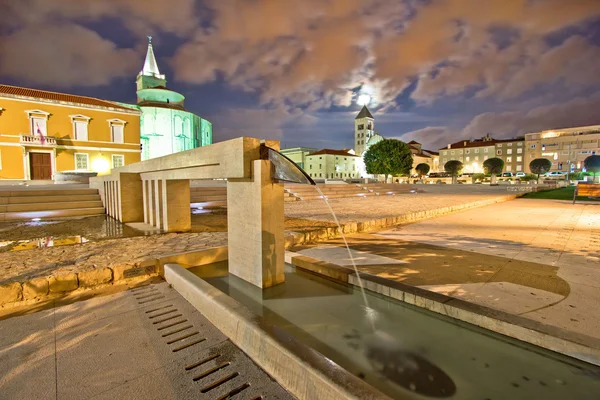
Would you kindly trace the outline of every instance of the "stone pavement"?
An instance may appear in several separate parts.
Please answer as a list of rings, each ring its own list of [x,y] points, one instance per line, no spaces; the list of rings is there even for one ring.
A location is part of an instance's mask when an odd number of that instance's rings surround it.
[[[468,210],[368,235],[358,235],[348,238],[357,259],[360,270],[515,314],[570,331],[600,338],[600,315],[597,311],[600,300],[600,205],[592,204],[573,205],[565,201],[520,199]],[[327,249],[326,246],[341,246],[339,240],[316,246],[292,249],[311,257],[343,265],[351,265],[348,256],[339,249]]]
[[[194,308],[165,283],[138,287],[124,292],[67,305],[58,304],[51,309],[0,321],[0,398],[21,399],[230,399],[288,399],[293,398],[258,367]]]

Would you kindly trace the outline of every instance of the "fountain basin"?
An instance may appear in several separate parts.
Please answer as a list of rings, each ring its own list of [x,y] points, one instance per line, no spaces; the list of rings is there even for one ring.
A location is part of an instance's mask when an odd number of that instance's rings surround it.
[[[557,398],[591,398],[600,391],[600,368],[472,326],[368,291],[370,310],[365,310],[359,291],[351,285],[323,278],[287,265],[285,283],[263,291],[234,276],[228,274],[224,261],[221,266],[199,266],[186,271],[182,266],[165,265],[165,278],[234,342],[293,394],[300,398],[381,398],[387,396],[400,399],[447,398]],[[369,318],[374,318],[375,334],[370,327]]]

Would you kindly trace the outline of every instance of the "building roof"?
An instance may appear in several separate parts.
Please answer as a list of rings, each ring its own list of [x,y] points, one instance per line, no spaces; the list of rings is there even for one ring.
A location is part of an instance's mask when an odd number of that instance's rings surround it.
[[[368,118],[374,119],[374,118],[366,106],[365,104],[355,119]]]
[[[58,102],[97,107],[120,110],[125,110],[131,112],[137,112],[131,108],[120,105],[115,102],[89,97],[56,92],[21,87],[8,85],[0,84],[0,96],[4,95],[8,95],[11,97],[25,97],[30,99],[56,101]]]
[[[497,143],[513,142],[524,141],[523,136],[518,138],[508,139],[494,139],[484,140],[480,139],[472,140],[462,140],[449,145],[451,147],[444,147],[439,150],[454,149],[469,148],[476,147],[480,147],[493,146]]]
[[[416,140],[410,140],[412,141],[408,142],[408,144],[419,144],[421,143],[414,141]]]
[[[155,57],[153,50],[152,44],[151,42],[152,38],[150,35],[148,38],[149,40],[147,52],[144,65],[142,70],[140,74],[148,76],[155,76],[160,78],[164,78],[160,74]]]
[[[425,149],[422,149],[423,152],[426,152],[432,155],[434,155],[438,156],[439,154],[439,152]]]
[[[329,155],[335,155],[344,156],[359,157],[356,155],[354,155],[347,152],[347,150],[339,150],[327,149],[323,149],[316,152],[309,154],[308,155],[308,156],[319,155],[324,155],[322,154]]]

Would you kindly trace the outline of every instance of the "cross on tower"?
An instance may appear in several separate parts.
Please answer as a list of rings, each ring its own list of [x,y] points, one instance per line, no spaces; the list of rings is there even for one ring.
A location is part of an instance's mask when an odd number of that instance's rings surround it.
[[[147,36],[147,37],[149,41],[150,44],[152,40],[152,36]]]

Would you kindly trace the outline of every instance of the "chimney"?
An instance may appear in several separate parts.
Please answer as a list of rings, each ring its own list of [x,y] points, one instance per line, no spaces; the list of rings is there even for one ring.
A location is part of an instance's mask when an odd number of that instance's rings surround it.
[[[467,145],[467,141],[464,141],[463,144],[465,147]]]
[[[447,147],[447,149],[450,149],[451,148],[451,144],[448,144]]]

